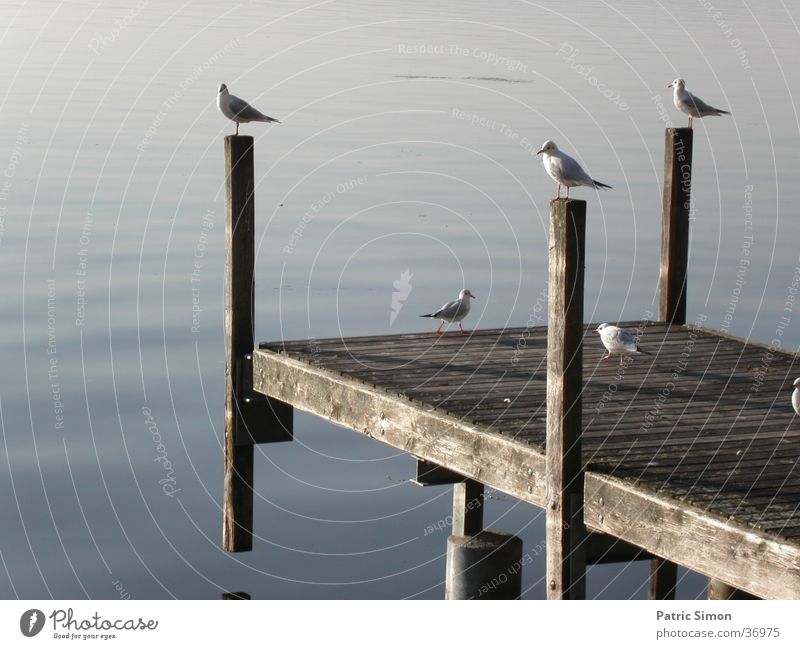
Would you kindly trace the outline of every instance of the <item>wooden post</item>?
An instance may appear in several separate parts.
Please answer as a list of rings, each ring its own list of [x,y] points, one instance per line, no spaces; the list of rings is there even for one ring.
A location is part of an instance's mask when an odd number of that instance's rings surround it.
[[[474,535],[483,530],[483,510],[484,484],[468,479],[453,485],[453,509],[452,534],[458,536],[467,536]]]
[[[659,291],[659,320],[676,325],[684,325],[686,321],[686,305],[689,238],[689,220],[691,212],[691,190],[693,130],[688,128],[667,128],[665,134],[664,181],[662,215],[662,234]],[[663,559],[655,559],[651,562],[649,593],[651,599],[674,599],[677,579],[677,565]]]
[[[253,320],[255,250],[254,229],[255,223],[253,138],[249,136],[225,136],[226,211],[225,344],[224,484],[223,547],[228,553],[252,550],[253,496],[253,443],[237,445],[237,433],[242,415],[238,403],[241,386],[237,384],[238,365],[246,354],[251,354],[254,347]]]
[[[686,321],[686,295],[689,237],[689,221],[691,210],[691,186],[693,130],[688,128],[666,128],[664,181],[663,196],[661,257],[659,287],[660,300],[659,309],[659,320],[682,326]]]
[[[582,404],[582,361],[586,202],[572,199],[553,199],[551,203],[549,270],[549,306],[547,362],[547,421],[546,425],[547,599],[585,599],[585,529],[582,516],[584,477],[581,454]]]
[[[758,600],[760,598],[744,591],[737,589],[722,581],[714,578],[709,578],[708,583],[708,600]]]
[[[676,598],[677,578],[677,565],[665,559],[657,558],[650,561],[650,572],[648,594],[648,599],[653,600],[673,600]]]

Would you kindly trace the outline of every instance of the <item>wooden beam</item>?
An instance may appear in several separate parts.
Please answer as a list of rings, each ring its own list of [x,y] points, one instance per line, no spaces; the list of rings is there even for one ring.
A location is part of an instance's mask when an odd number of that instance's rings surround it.
[[[253,138],[249,136],[225,136],[226,209],[225,324],[224,486],[223,547],[228,553],[252,550],[253,494],[253,445],[237,445],[237,430],[240,426],[241,414],[238,401],[239,388],[237,384],[238,364],[243,356],[252,352],[254,344],[253,330],[254,270],[255,261],[254,232],[255,227]]]
[[[484,484],[469,479],[453,485],[453,511],[452,534],[456,536],[474,536],[483,530]]]
[[[659,320],[683,326],[686,322],[686,294],[689,240],[689,222],[691,211],[691,187],[693,130],[688,128],[667,128],[665,135],[665,149],[661,257],[659,288],[660,301],[659,308]]]
[[[547,599],[585,599],[585,533],[582,510],[583,490],[583,470],[581,454],[582,402],[582,358],[586,201],[555,199],[551,201],[550,233],[547,359],[547,429],[546,433],[547,499]]]
[[[258,444],[291,441],[293,437],[293,408],[287,403],[267,397],[253,390],[252,353],[248,353],[236,360],[235,385],[236,402],[239,415],[236,419],[236,445]]]
[[[254,352],[254,389],[369,437],[380,441],[509,494],[522,500],[543,507],[545,494],[545,457],[532,445],[524,444],[479,425],[473,424],[401,395],[393,393],[357,379],[268,350],[262,349]]]
[[[455,473],[437,464],[429,462],[421,458],[415,458],[415,477],[410,481],[419,486],[434,486],[454,484],[460,483],[464,480],[464,476]]]
[[[585,521],[590,530],[611,534],[646,549],[654,554],[763,598],[780,599],[800,599],[800,548],[774,535],[737,524],[696,507],[647,491],[632,482],[592,472],[586,472]]]

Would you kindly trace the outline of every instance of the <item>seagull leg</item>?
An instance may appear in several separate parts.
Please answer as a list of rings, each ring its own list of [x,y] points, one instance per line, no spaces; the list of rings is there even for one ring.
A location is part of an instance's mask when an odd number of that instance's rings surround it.
[[[571,187],[567,186],[566,193],[566,198],[569,199],[569,192],[570,188]]]
[[[557,196],[554,198],[559,199],[560,199],[560,194],[561,184],[559,183],[557,183]]]
[[[238,135],[239,127],[239,123],[240,122],[236,121],[236,130],[235,135]]]
[[[622,369],[624,366],[624,362],[623,364],[624,359],[624,355],[620,354],[620,364],[619,364]]]
[[[459,328],[461,332],[461,334],[466,335],[468,335],[468,332],[465,332],[462,326],[460,321],[459,323]]]
[[[607,359],[611,356],[610,352],[607,352],[601,359],[601,361],[603,361]]]
[[[444,321],[442,321],[437,329],[435,333],[437,336],[442,334],[441,329],[444,324]]]
[[[693,128],[692,123],[692,119],[693,119],[691,115],[689,117],[689,121],[688,128],[691,129]]]

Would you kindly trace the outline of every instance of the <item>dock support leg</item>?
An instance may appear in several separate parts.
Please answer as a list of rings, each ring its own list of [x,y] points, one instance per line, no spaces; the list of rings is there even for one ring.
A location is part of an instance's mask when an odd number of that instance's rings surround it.
[[[237,429],[242,425],[237,396],[241,389],[237,379],[237,367],[243,355],[252,353],[254,344],[253,319],[255,247],[254,249],[254,228],[255,224],[253,138],[249,136],[226,136],[225,141],[226,206],[225,345],[224,481],[223,546],[228,553],[252,550],[253,496],[253,443],[237,445]]]
[[[483,530],[484,484],[469,479],[454,485],[452,534],[447,541],[447,558],[445,598],[449,600],[474,599],[519,599],[521,592],[522,540],[514,535]]]
[[[585,599],[586,531],[583,520],[584,475],[581,456],[582,404],[582,361],[586,202],[578,200],[554,199],[551,203],[549,271],[549,306],[547,364],[546,492],[547,592],[548,599]]]
[[[708,585],[708,600],[756,600],[760,598],[744,591],[738,589],[718,579],[709,578]]]
[[[665,161],[663,194],[661,258],[659,284],[659,317],[661,321],[682,326],[686,321],[686,298],[689,238],[689,221],[691,214],[691,187],[693,130],[686,128],[667,128],[665,136]]]
[[[659,320],[676,325],[684,325],[686,321],[688,253],[689,247],[689,227],[691,212],[691,190],[693,130],[688,128],[667,128],[665,132],[664,186],[663,191],[661,256],[659,286]],[[656,559],[651,563],[650,592],[651,599],[674,599],[677,576],[677,565],[662,559]]]
[[[648,594],[648,599],[653,600],[674,600],[676,597],[677,575],[677,565],[665,559],[657,558],[650,561],[650,572]]]

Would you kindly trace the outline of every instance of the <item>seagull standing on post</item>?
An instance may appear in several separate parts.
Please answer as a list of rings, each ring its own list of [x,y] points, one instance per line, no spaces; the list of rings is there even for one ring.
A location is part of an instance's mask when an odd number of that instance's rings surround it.
[[[229,93],[227,86],[224,84],[220,84],[217,102],[218,108],[223,115],[236,123],[236,130],[235,134],[238,136],[239,124],[256,121],[263,122],[273,122],[280,123],[278,120],[263,114],[245,101],[240,98]]]
[[[792,405],[796,413],[800,416],[800,377],[793,382],[793,386],[794,390],[792,396]]]
[[[710,106],[694,95],[685,89],[685,80],[678,78],[667,86],[674,88],[673,99],[674,105],[682,112],[689,116],[688,128],[693,128],[692,123],[693,117],[720,116],[724,114],[731,114],[727,111],[715,108]]]
[[[445,323],[458,322],[460,330],[462,334],[468,334],[463,329],[461,322],[468,314],[470,310],[470,299],[476,298],[468,289],[464,289],[459,293],[459,298],[445,304],[437,311],[432,313],[419,316],[443,320],[436,331],[436,335],[441,335],[441,328]]]
[[[620,354],[620,367],[623,367],[623,360],[625,355],[645,354],[649,355],[649,353],[640,349],[634,337],[631,333],[624,329],[607,323],[602,323],[596,330],[600,335],[603,344],[607,351],[605,356],[600,360],[605,360],[615,354]]]
[[[592,179],[583,169],[575,159],[559,150],[554,141],[548,140],[542,146],[536,155],[543,154],[543,164],[546,171],[558,184],[556,199],[560,198],[560,189],[563,184],[567,190],[567,198],[569,198],[569,188],[576,186],[588,186],[598,189],[611,189],[611,186]]]

